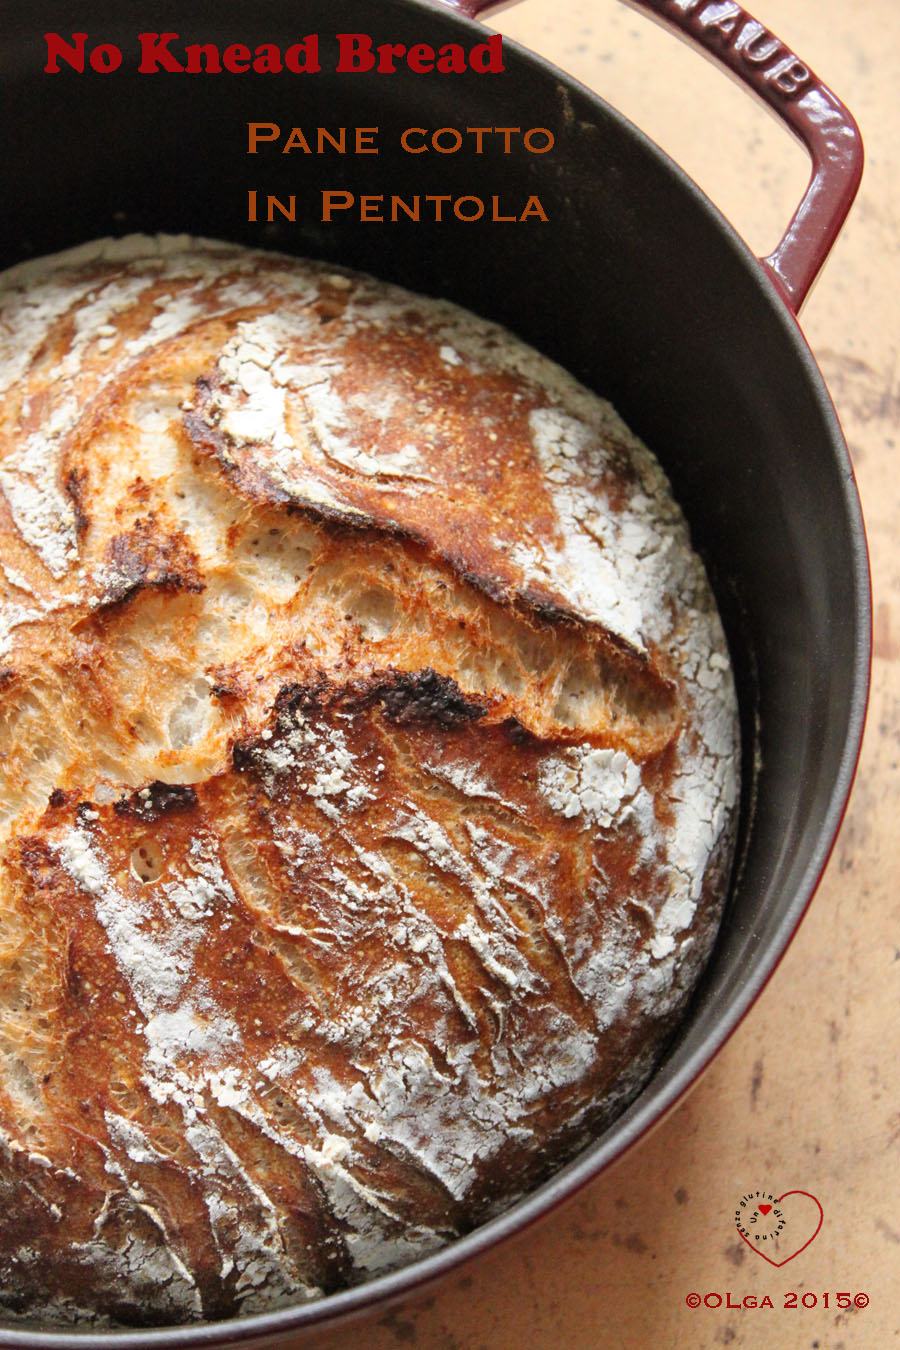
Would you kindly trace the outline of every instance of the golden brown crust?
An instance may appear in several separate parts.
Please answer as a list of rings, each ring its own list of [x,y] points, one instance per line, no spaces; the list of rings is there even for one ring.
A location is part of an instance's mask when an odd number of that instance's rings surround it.
[[[0,1261],[7,1309],[22,1315],[152,1322],[212,1317],[309,1298],[435,1249],[535,1183],[639,1089],[705,958],[716,928],[727,877],[736,783],[734,696],[722,632],[703,572],[659,468],[608,407],[506,334],[457,310],[360,277],[219,245],[147,240],[103,245],[7,275],[0,299],[0,384],[0,778],[3,782],[0,984]]]

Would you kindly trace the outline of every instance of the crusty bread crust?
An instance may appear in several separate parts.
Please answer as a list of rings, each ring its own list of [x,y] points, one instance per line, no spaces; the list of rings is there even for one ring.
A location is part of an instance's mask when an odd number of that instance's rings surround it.
[[[725,642],[708,583],[660,468],[608,405],[508,334],[451,306],[326,267],[207,242],[136,238],[102,242],[10,271],[0,281],[0,1175],[0,1282],[7,1313],[53,1320],[190,1321],[309,1299],[432,1251],[531,1187],[614,1115],[644,1082],[709,952],[726,892],[737,787],[736,703]]]

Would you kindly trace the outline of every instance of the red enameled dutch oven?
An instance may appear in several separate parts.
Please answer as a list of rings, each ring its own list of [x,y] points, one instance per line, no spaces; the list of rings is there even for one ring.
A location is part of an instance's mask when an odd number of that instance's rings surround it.
[[[865,536],[851,468],[831,401],[794,317],[853,202],[863,163],[859,133],[845,107],[779,40],[735,5],[703,0],[633,0],[637,7],[681,30],[764,99],[808,147],[814,165],[810,186],[777,251],[760,263],[692,182],[616,111],[560,71],[507,41],[502,75],[334,74],[329,44],[338,32],[364,32],[380,42],[474,45],[486,36],[474,20],[490,0],[453,0],[454,7],[417,0],[154,0],[151,16],[142,0],[83,0],[77,24],[95,42],[116,42],[125,56],[118,71],[45,74],[45,32],[72,33],[69,0],[50,0],[4,15],[5,209],[2,265],[104,234],[144,230],[188,231],[337,260],[460,303],[509,326],[611,400],[666,467],[710,571],[730,640],[743,712],[743,796],[739,862],[720,939],[688,1015],[651,1083],[609,1129],[553,1179],[504,1214],[425,1261],[312,1304],[220,1325],[85,1335],[11,1328],[0,1332],[2,1344],[54,1347],[259,1343],[397,1298],[531,1222],[592,1177],[652,1126],[695,1080],[756,998],[790,941],[827,861],[853,779],[867,699],[871,609]],[[322,34],[323,68],[317,75],[139,75],[136,36],[150,25],[188,41],[292,44],[308,33]],[[506,212],[537,194],[549,219],[520,221],[363,222],[349,210],[324,224],[318,207],[322,188],[368,194],[501,195]],[[249,120],[310,127],[380,127],[378,156],[246,155]],[[484,153],[406,155],[397,146],[403,128],[537,126],[553,130],[554,151],[534,156],[516,136],[507,155],[500,137],[485,138]],[[298,202],[295,221],[248,222],[247,192],[253,190]]]

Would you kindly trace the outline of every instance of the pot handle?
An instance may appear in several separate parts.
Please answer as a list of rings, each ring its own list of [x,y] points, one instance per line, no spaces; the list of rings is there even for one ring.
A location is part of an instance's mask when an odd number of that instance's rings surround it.
[[[863,148],[858,126],[847,108],[786,45],[732,0],[624,0],[692,42],[763,100],[801,141],[812,159],[812,174],[807,190],[775,251],[760,261],[793,315],[797,314],[831,249],[855,197],[862,174]],[[501,0],[443,0],[449,7],[471,18],[501,7]]]

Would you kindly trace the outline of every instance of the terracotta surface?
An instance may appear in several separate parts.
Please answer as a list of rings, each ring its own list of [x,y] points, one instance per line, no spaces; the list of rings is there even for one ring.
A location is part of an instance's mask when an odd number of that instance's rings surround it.
[[[323,1350],[359,1345],[367,1350],[483,1350],[674,1346],[885,1347],[900,1343],[900,1060],[897,1052],[900,999],[900,836],[896,824],[900,795],[900,521],[898,324],[900,201],[896,60],[900,47],[900,4],[895,0],[764,0],[750,8],[844,98],[861,123],[868,161],[859,201],[801,320],[844,424],[859,483],[872,553],[876,624],[872,698],[862,760],[847,818],[824,882],[784,962],[749,1016],[688,1099],[652,1135],[542,1224],[397,1310],[377,1313],[342,1330],[305,1337],[301,1344]],[[771,250],[806,184],[806,157],[769,116],[703,60],[618,0],[526,0],[494,18],[494,25],[565,69],[618,106],[687,169],[760,254]],[[823,1227],[810,1247],[781,1270],[766,1264],[738,1240],[732,1214],[743,1192],[764,1188],[813,1191],[825,1209]],[[732,1301],[769,1294],[773,1309],[689,1308],[686,1295],[730,1292]],[[836,1291],[868,1294],[868,1306],[843,1312],[834,1307]],[[818,1298],[816,1307],[783,1308],[790,1291]]]

